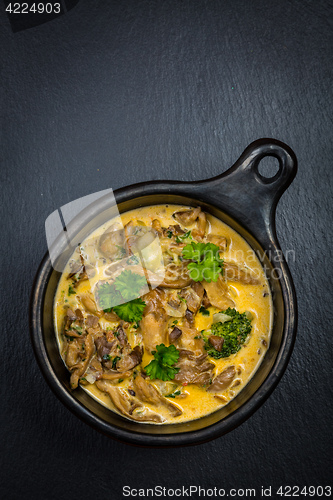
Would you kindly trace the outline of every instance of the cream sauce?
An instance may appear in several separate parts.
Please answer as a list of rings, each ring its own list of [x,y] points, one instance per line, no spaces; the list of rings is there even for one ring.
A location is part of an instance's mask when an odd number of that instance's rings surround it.
[[[157,410],[166,419],[165,423],[178,423],[196,419],[215,411],[230,402],[247,384],[261,363],[269,344],[272,325],[273,310],[270,288],[262,266],[252,249],[238,233],[220,220],[206,213],[208,223],[206,232],[227,237],[228,246],[222,257],[227,261],[232,261],[249,270],[259,278],[261,284],[247,285],[232,281],[228,283],[236,309],[241,313],[249,310],[253,316],[251,334],[239,352],[227,358],[209,360],[215,364],[215,372],[220,374],[227,366],[235,365],[236,375],[230,387],[217,395],[206,391],[205,388],[191,384],[181,388],[183,395],[169,400],[183,410],[182,416],[172,417],[164,408]],[[74,310],[81,305],[78,296],[94,288],[98,281],[106,278],[105,271],[109,264],[98,250],[98,242],[101,235],[116,220],[112,220],[99,227],[83,241],[80,248],[83,255],[97,270],[95,277],[79,284],[74,295],[68,295],[69,285],[73,282],[66,277],[70,271],[70,261],[77,258],[78,249],[69,261],[59,282],[54,301],[54,320],[59,350],[63,352],[63,339],[62,335],[67,306]],[[174,205],[158,205],[140,208],[121,214],[121,222],[124,227],[131,220],[141,221],[149,227],[154,219],[159,219],[163,228],[176,223],[171,214],[189,207]],[[114,411],[116,411],[108,395],[99,390],[95,384],[82,385],[83,389],[99,402]],[[220,311],[213,307],[209,307],[210,315],[206,316],[198,313],[195,320],[195,326],[199,331],[210,328],[213,314]],[[134,348],[140,338],[140,332],[133,329],[128,340]],[[114,327],[117,323],[111,322],[102,317],[99,322],[103,330]],[[145,351],[142,362],[143,368],[154,358]],[[178,386],[171,381],[166,383],[171,393]],[[126,388],[129,380],[125,380],[116,385]],[[145,406],[156,412],[156,407],[146,403]],[[161,388],[161,383],[156,382],[156,387]],[[181,319],[177,326],[182,327]],[[191,229],[191,225],[185,227]]]

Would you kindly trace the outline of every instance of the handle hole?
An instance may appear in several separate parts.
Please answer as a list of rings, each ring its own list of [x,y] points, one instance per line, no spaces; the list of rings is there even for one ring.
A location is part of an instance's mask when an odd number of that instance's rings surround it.
[[[264,156],[266,157],[262,158],[258,165],[258,171],[261,176],[265,179],[271,179],[277,175],[280,169],[280,165],[278,160],[276,157],[270,156]]]

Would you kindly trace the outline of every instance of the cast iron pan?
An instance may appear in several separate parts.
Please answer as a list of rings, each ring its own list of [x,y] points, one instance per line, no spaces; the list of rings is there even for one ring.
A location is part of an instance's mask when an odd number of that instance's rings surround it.
[[[155,425],[132,422],[105,408],[94,400],[81,388],[71,391],[69,384],[69,374],[59,354],[54,331],[52,310],[54,296],[60,273],[53,270],[48,253],[44,258],[37,273],[32,291],[30,309],[30,324],[32,344],[40,368],[50,386],[57,396],[74,414],[106,435],[128,443],[145,446],[171,446],[197,444],[222,436],[246,420],[266,399],[277,385],[287,366],[296,336],[297,310],[295,290],[285,259],[280,249],[275,230],[275,211],[278,200],[296,176],[297,166],[295,155],[287,145],[272,139],[261,139],[251,144],[232,167],[224,173],[211,179],[193,182],[156,181],[137,184],[117,190],[114,194],[120,213],[141,206],[170,203],[197,206],[221,219],[241,234],[254,250],[265,268],[272,292],[274,309],[274,323],[271,342],[261,365],[247,386],[225,407],[203,418],[182,424]],[[108,211],[109,197],[105,196],[93,204],[73,221],[73,229],[82,239],[109,218]],[[279,170],[271,179],[260,175],[258,168],[259,162],[266,156],[272,156],[278,159]],[[63,258],[69,259],[70,253]]]

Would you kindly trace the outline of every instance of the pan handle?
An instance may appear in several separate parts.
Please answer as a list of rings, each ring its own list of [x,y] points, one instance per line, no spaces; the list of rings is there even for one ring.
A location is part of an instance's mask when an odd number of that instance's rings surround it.
[[[262,192],[266,192],[269,197],[274,201],[279,199],[283,193],[291,183],[295,177],[297,172],[297,160],[293,151],[285,144],[279,141],[272,139],[260,139],[250,144],[233,167],[229,171],[231,174],[231,170],[244,173],[249,179],[251,175],[256,183],[256,188]],[[274,157],[278,160],[279,166],[279,170],[273,177],[269,178],[261,175],[258,168],[261,160],[266,157]]]
[[[297,160],[293,151],[285,144],[274,139],[258,139],[249,145],[235,164],[229,170],[214,178],[206,181],[206,192],[210,191],[210,198],[214,198],[215,203],[230,207],[227,211],[241,222],[245,222],[255,235],[261,239],[266,239],[265,236],[276,240],[275,227],[275,208],[281,196],[294,179],[297,171]],[[260,174],[259,169],[260,160],[268,156],[275,157],[279,164],[279,170],[273,177],[267,178]]]

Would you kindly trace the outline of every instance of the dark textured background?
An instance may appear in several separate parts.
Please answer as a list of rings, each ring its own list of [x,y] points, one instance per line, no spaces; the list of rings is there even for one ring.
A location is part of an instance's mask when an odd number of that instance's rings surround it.
[[[1,352],[0,377],[1,391],[0,430],[1,436],[0,497],[8,499],[121,499],[121,486],[146,487],[158,484],[171,487],[194,484],[209,487],[254,487],[287,485],[329,484],[332,453],[332,324],[327,321],[332,309],[331,268],[332,124],[332,2],[325,0],[299,0],[121,1],[81,0],[74,9],[46,24],[13,33],[2,4],[0,9],[1,93],[1,246]],[[39,371],[30,344],[28,326],[28,301],[34,275],[46,248],[43,224],[47,216],[61,205],[92,192],[152,179],[201,179],[221,173],[231,165],[251,141],[261,137],[274,137],[292,146],[299,160],[299,174],[278,205],[277,230],[283,250],[295,250],[296,260],[289,262],[299,298],[299,326],[297,342],[287,372],[271,397],[253,417],[231,433],[208,444],[184,449],[141,449],[115,442],[92,430],[66,410],[49,389]]]

